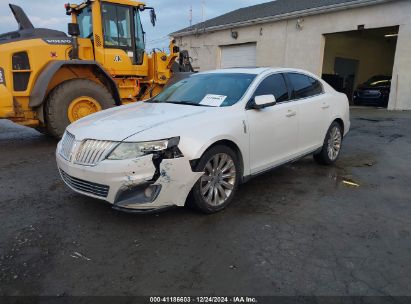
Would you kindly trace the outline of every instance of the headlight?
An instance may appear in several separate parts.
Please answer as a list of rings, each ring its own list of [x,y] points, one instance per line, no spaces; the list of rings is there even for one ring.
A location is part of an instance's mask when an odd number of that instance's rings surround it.
[[[120,143],[109,155],[106,159],[113,160],[120,160],[137,158],[148,154],[152,154],[158,152],[166,151],[170,149],[176,148],[179,143],[180,137],[174,137],[174,138],[162,140],[146,142],[133,142],[135,143],[128,142]]]

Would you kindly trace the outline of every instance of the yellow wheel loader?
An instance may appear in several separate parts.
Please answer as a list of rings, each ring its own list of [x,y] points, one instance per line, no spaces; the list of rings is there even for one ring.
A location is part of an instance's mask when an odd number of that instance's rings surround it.
[[[20,30],[0,35],[0,118],[9,119],[19,124],[31,127],[58,138],[62,136],[67,125],[83,117],[101,110],[120,105],[147,99],[158,94],[172,77],[179,78],[193,71],[187,51],[181,52],[171,40],[169,52],[153,50],[149,55],[145,50],[145,33],[142,26],[140,15],[149,12],[153,27],[156,21],[155,10],[141,2],[130,0],[89,0],[77,5],[65,4],[66,14],[71,16],[72,20],[68,25],[69,36],[62,32],[48,29],[34,28],[28,17],[19,6],[9,5],[19,25]]]

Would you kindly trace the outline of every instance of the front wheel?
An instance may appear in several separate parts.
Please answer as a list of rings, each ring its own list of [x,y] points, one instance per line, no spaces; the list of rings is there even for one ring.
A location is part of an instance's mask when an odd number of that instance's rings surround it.
[[[233,150],[225,146],[215,146],[205,152],[196,167],[196,172],[204,172],[204,175],[197,181],[192,190],[192,203],[201,211],[208,214],[217,212],[223,209],[230,204],[236,192],[240,179],[241,170],[240,167],[238,157]]]
[[[319,164],[326,165],[331,165],[335,163],[339,157],[342,145],[343,133],[341,125],[338,122],[334,121],[329,128],[321,150],[318,154],[314,154],[314,158]]]
[[[55,88],[50,94],[47,101],[45,115],[46,113],[47,131],[48,133],[57,138],[61,138],[67,126],[71,123],[86,116],[111,107],[115,106],[114,99],[108,89],[102,85],[87,79],[76,79],[64,82]]]

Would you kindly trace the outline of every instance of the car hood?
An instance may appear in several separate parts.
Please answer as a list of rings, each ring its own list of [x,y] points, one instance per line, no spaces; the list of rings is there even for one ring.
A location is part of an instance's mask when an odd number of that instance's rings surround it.
[[[136,134],[152,128],[164,125],[165,129],[167,124],[207,112],[212,108],[160,103],[153,103],[139,102],[128,105],[118,107],[100,112],[86,117],[70,125],[66,130],[75,135],[76,140],[91,139],[103,140],[122,141]]]

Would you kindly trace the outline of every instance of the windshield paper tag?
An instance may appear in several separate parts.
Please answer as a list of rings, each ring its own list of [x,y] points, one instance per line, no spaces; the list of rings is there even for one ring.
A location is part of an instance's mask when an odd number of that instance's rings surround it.
[[[199,103],[202,105],[212,106],[217,107],[221,106],[221,105],[227,97],[228,96],[220,95],[209,94],[204,97],[204,99]]]

